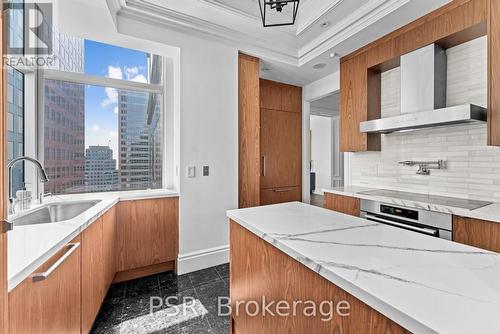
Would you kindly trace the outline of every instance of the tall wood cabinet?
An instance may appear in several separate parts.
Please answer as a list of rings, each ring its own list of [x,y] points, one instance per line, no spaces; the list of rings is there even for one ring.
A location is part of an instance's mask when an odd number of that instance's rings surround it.
[[[261,79],[260,84],[260,121],[261,176],[260,180],[261,194],[261,205],[292,201],[301,201],[302,149],[302,116],[301,112],[302,98],[301,88]]]
[[[239,58],[239,202],[240,208],[294,201],[301,201],[302,197],[302,88],[268,80],[259,79],[259,60],[255,58],[240,53]]]

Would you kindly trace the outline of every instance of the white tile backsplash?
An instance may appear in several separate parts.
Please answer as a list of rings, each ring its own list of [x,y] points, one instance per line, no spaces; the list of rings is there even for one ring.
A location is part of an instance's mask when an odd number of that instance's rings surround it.
[[[353,153],[351,158],[352,178],[352,185],[365,186],[458,197],[500,201],[500,147],[487,147],[486,142],[486,124],[475,124],[471,125],[461,125],[382,135],[382,152]],[[447,50],[448,60],[448,71],[447,106],[469,103],[487,106],[487,39],[483,37]],[[400,114],[400,68],[382,73],[382,118]],[[408,167],[397,165],[400,160],[436,160],[441,159],[446,161],[446,170],[432,170],[430,176],[415,175],[417,167]]]

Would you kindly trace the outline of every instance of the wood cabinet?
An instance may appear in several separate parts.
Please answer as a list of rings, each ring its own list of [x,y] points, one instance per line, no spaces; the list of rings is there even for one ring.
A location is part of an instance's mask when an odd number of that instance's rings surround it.
[[[493,222],[464,217],[454,216],[453,219],[453,241],[500,253],[500,224]]]
[[[98,313],[101,304],[107,292],[104,256],[103,223],[103,218],[101,217],[86,229],[82,234],[82,315],[82,333],[88,333],[92,327],[94,321]]]
[[[324,207],[331,210],[342,213],[358,217],[360,216],[360,200],[357,198],[346,196],[329,193],[325,192],[324,197]]]
[[[81,248],[80,239],[78,238],[67,245],[33,273],[32,277],[26,279],[9,293],[9,333],[14,334],[43,334],[47,333],[62,334],[80,333],[81,299]],[[45,272],[47,277],[35,277]]]
[[[239,137],[239,208],[243,208],[257,206],[260,204],[260,103],[260,84],[259,80],[260,63],[258,58],[252,57],[239,53],[239,105],[238,109]]]
[[[243,334],[250,333],[314,333],[409,334],[410,332],[305,266],[231,220],[230,227],[230,296],[233,313],[231,324],[233,333]],[[318,317],[304,316],[303,305],[299,305],[293,317],[272,316],[260,314],[252,316],[242,310],[242,306],[237,304],[242,301],[261,301],[264,295],[270,312],[277,314],[276,306],[278,301],[286,301],[291,306],[296,301],[311,301],[318,305],[325,300],[338,302],[346,300],[350,306],[350,316],[343,317],[336,314],[330,321],[323,321]],[[236,311],[239,307],[240,313]]]
[[[290,187],[269,189],[265,189],[261,190],[261,205],[266,205],[282,203],[296,201],[301,198],[301,187],[299,186],[297,187]]]
[[[500,88],[500,17],[498,13],[500,9],[499,1],[483,0],[454,0],[448,4],[342,58],[340,68],[340,141],[341,151],[346,152],[375,151],[380,150],[380,135],[359,133],[359,122],[380,118],[381,86],[381,72],[397,67],[400,63],[400,56],[435,42],[444,48],[449,48],[482,36],[488,35],[488,144],[500,146],[500,97],[497,93]]]
[[[260,183],[261,205],[272,204],[293,201],[301,201],[302,197],[301,185],[302,181],[302,97],[301,88],[261,79],[260,94],[261,94],[260,129],[261,174]]]
[[[162,198],[160,199],[134,201],[126,201],[118,203],[117,228],[117,238],[116,242],[117,248],[117,271],[120,272],[167,262],[176,260],[178,255],[178,198]]]
[[[106,212],[102,218],[103,239],[103,253],[105,291],[106,289],[106,292],[113,281],[116,273],[116,238],[116,206],[114,206],[107,212]]]

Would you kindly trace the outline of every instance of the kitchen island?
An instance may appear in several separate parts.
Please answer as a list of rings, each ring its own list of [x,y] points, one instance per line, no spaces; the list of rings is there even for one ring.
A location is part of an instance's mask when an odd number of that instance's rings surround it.
[[[231,304],[233,308],[232,323],[234,333],[409,333],[500,333],[500,258],[499,254],[377,223],[297,202],[229,211],[228,216],[231,221]],[[319,313],[315,318],[302,313],[286,316],[255,315],[240,311],[237,315],[235,311],[239,303],[251,300],[260,301],[264,295],[268,301],[320,301],[331,300],[337,306],[345,300],[350,306],[349,316],[337,311],[331,319],[323,322]]]

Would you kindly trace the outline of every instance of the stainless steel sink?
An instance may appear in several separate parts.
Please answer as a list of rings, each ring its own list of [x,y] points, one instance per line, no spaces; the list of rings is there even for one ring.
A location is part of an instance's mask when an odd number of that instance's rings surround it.
[[[100,202],[100,200],[94,200],[90,201],[83,201],[65,202],[51,203],[43,206],[16,218],[11,221],[14,226],[20,226],[53,223],[65,221],[72,219],[78,216],[91,208]]]

